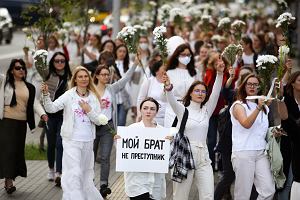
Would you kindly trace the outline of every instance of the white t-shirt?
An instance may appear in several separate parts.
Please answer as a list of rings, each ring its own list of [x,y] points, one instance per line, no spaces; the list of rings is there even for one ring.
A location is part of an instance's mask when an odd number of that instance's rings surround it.
[[[110,93],[106,88],[105,91],[103,95],[100,100],[101,104],[101,114],[104,114],[108,119],[109,120],[113,119],[112,118],[112,98]]]
[[[250,55],[246,55],[244,52],[242,55],[242,59],[244,63],[244,66],[247,66],[254,65],[254,58],[253,60],[254,54],[253,53]]]
[[[98,49],[93,47],[89,45],[85,47],[87,48],[86,49],[87,51],[96,55],[96,60],[98,60],[98,59],[100,55],[100,54]],[[94,60],[91,60],[85,53],[84,56],[84,63],[86,64],[91,62]]]
[[[80,106],[79,103],[75,103],[73,104],[74,120],[75,120],[74,127],[73,131],[74,129],[72,140],[77,141],[93,141],[94,139],[93,133],[92,129],[94,128],[91,121],[90,120],[87,115],[84,111]],[[77,95],[75,100],[73,101],[75,102],[84,101],[88,103],[89,103],[90,100],[89,97],[81,97]]]

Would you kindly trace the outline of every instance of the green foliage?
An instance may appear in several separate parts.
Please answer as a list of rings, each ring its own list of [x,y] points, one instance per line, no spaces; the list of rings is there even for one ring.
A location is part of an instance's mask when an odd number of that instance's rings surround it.
[[[31,144],[26,144],[25,147],[25,160],[47,160],[46,151],[41,151],[38,146],[39,145]]]

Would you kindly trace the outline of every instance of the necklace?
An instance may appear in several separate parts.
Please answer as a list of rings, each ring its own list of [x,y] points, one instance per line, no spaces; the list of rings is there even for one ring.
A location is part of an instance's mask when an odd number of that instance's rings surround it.
[[[86,93],[80,93],[76,88],[76,91],[78,95],[83,97],[87,95],[88,93],[88,91],[84,92]]]

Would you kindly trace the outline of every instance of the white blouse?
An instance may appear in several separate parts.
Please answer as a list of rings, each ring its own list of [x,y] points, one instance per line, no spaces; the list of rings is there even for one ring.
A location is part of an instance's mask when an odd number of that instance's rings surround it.
[[[245,108],[246,114],[248,117],[256,108],[257,104],[248,100],[246,104],[240,101],[235,101],[237,102],[234,102],[230,109],[231,118],[232,124],[232,151],[258,150],[263,150],[266,148],[266,144],[267,144],[265,139],[267,132],[269,123],[268,120],[268,114],[269,110],[267,106],[267,113],[266,115],[263,111],[260,112],[256,118],[256,119],[253,124],[249,129],[244,128],[239,122],[233,115],[233,108],[236,104],[240,104]]]

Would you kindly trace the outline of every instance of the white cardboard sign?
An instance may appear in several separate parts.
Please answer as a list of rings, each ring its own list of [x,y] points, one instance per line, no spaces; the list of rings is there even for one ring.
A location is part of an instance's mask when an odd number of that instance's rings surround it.
[[[127,172],[145,172],[164,173],[168,173],[168,168],[170,152],[170,141],[164,138],[170,133],[170,128],[155,128],[133,127],[118,127],[118,135],[122,138],[117,139],[116,160],[116,171]]]

